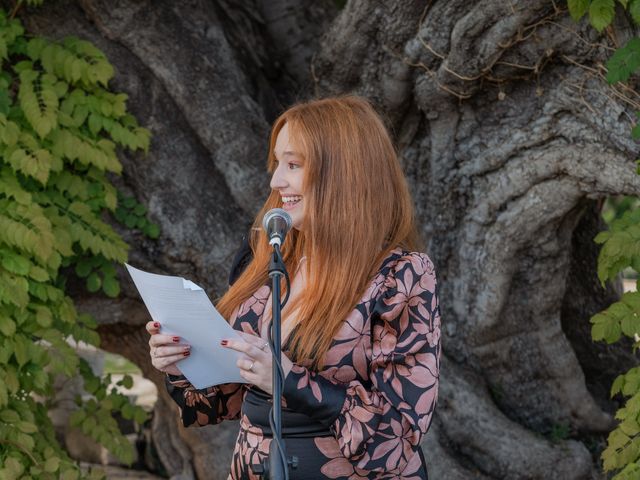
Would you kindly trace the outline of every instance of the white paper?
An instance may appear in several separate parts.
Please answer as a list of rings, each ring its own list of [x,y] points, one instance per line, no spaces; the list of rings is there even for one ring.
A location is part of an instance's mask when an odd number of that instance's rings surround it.
[[[239,335],[218,312],[202,288],[191,281],[179,277],[154,274],[140,270],[125,264],[153,320],[161,324],[161,334],[180,336],[181,342],[191,345],[191,355],[178,362],[177,366],[194,386],[199,389],[224,383],[248,383],[240,375],[236,362],[241,353],[219,346],[222,339],[242,339]]]

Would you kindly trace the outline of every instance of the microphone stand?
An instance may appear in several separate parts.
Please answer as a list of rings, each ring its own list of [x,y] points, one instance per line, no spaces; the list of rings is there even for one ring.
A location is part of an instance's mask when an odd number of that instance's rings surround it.
[[[283,371],[281,365],[281,307],[282,309],[280,284],[283,277],[287,278],[285,266],[281,254],[279,244],[275,243],[273,252],[268,271],[269,276],[272,280],[272,313],[271,336],[273,360],[272,395],[273,400],[270,420],[272,432],[272,440],[269,451],[269,458],[264,460],[261,465],[253,469],[255,473],[262,474],[264,478],[279,480],[288,479],[288,468],[297,468],[297,457],[287,458],[284,443],[282,437],[282,418],[281,403],[284,379]]]

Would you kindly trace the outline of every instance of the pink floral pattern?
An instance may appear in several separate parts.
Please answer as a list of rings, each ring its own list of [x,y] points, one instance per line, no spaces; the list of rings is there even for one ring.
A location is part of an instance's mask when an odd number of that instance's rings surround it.
[[[325,357],[322,371],[311,371],[309,358],[298,362],[286,378],[283,404],[326,426],[334,435],[291,441],[292,449],[303,445],[306,452],[312,449],[317,467],[315,471],[294,471],[292,478],[321,478],[344,479],[381,478],[426,479],[426,471],[419,453],[419,445],[430,424],[436,406],[439,376],[441,319],[434,265],[424,253],[395,251],[388,257],[359,302],[345,320]],[[249,466],[258,463],[268,454],[270,439],[241,412],[241,404],[247,385],[222,385],[198,392],[182,377],[171,377],[168,381],[169,392],[179,405],[184,425],[215,424],[224,419],[240,418],[240,431],[234,454],[230,479],[255,478]],[[232,320],[235,329],[256,334],[261,331],[262,315],[271,290],[267,287],[262,287],[240,307]]]

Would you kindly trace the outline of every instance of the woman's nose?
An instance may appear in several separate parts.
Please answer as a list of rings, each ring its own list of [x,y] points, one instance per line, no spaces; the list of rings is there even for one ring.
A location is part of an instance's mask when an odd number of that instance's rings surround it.
[[[287,187],[286,177],[282,174],[280,167],[275,169],[271,178],[270,185],[271,189],[279,189]]]

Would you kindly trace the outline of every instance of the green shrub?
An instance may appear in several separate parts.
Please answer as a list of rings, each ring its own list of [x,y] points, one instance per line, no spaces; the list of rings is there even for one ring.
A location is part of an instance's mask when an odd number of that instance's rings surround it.
[[[84,277],[87,290],[115,297],[120,292],[114,265],[126,261],[128,246],[104,219],[107,213],[130,228],[138,228],[155,239],[159,229],[145,218],[146,209],[131,198],[121,197],[108,176],[121,174],[122,167],[117,156],[117,147],[147,151],[150,134],[126,111],[126,94],[110,92],[107,84],[115,72],[103,53],[87,41],[69,37],[59,42],[26,35],[20,22],[0,9],[0,380],[0,478],[8,480],[26,478],[74,480],[83,474],[57,442],[47,412],[53,405],[53,380],[57,375],[82,376],[89,399],[76,398],[77,408],[69,421],[125,462],[133,461],[134,450],[119,430],[112,414],[115,410],[141,424],[147,416],[143,410],[130,404],[126,397],[109,388],[110,376],[100,380],[69,344],[69,340],[99,346],[95,321],[88,315],[78,313],[66,291],[66,275]],[[118,383],[130,388],[130,375]],[[90,477],[101,477],[99,471],[92,471]]]

